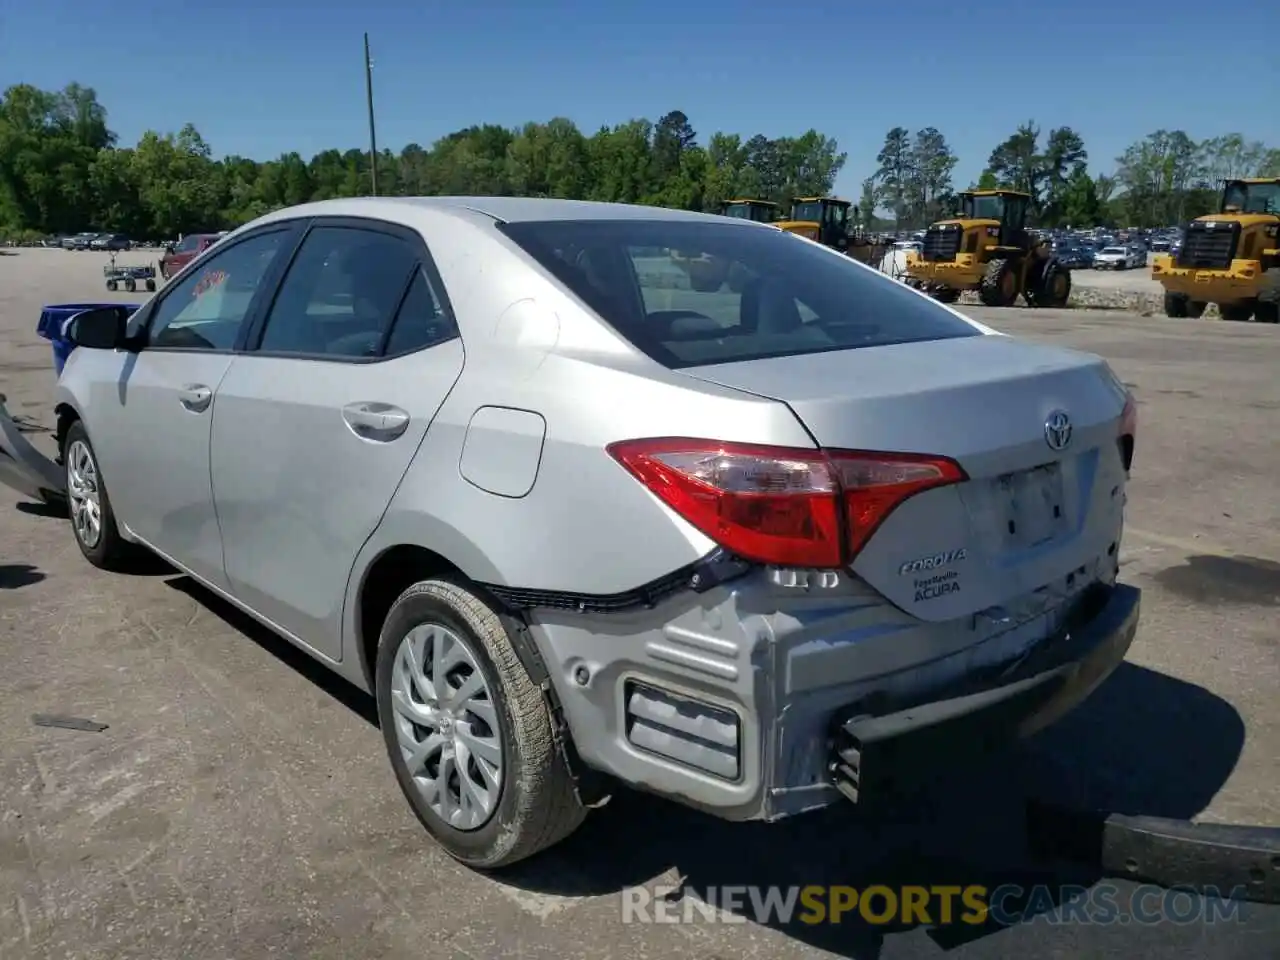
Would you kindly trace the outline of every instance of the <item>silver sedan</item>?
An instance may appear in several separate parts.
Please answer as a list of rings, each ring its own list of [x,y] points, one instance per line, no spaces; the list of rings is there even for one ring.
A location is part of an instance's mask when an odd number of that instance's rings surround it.
[[[1138,620],[1138,591],[1116,583],[1126,481],[1136,435],[1132,399],[1101,359],[1007,338],[836,252],[764,224],[651,208],[522,198],[344,199],[277,211],[236,231],[190,264],[137,313],[88,310],[69,326],[76,345],[58,385],[59,464],[42,460],[0,416],[0,477],[34,495],[67,498],[78,548],[95,566],[120,567],[140,548],[157,554],[376,697],[391,765],[415,814],[452,856],[481,869],[512,863],[563,839],[618,782],[659,793],[730,819],[775,819],[836,802],[864,803],[890,780],[933,773],[979,746],[1034,732],[1078,703],[1122,661]]]

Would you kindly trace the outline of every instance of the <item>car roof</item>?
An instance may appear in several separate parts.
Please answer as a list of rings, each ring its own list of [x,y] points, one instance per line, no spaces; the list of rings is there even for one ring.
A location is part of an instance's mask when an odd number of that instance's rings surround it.
[[[768,224],[707,214],[650,206],[548,198],[476,197],[368,197],[325,200],[277,210],[253,222],[264,223],[282,219],[329,216],[368,217],[412,224],[422,215],[433,212],[470,220],[480,217],[507,223],[558,220],[619,220],[624,219],[729,223],[744,229],[777,229]]]

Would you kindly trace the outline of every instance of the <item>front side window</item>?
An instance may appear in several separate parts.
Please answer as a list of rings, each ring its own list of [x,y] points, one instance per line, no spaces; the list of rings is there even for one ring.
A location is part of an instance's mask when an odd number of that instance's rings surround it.
[[[233,347],[259,286],[285,238],[287,231],[274,231],[249,238],[215,254],[183,278],[181,282],[166,290],[150,320],[148,346],[152,348],[229,350]]]
[[[793,205],[792,212],[792,219],[796,221],[805,221],[820,222],[822,218],[822,205],[817,202],[801,202]]]
[[[976,219],[1003,220],[1005,211],[1004,199],[999,196],[972,196],[964,198],[964,214],[967,219]]]
[[[351,227],[317,227],[308,233],[282,283],[267,320],[259,347],[260,351],[329,356],[335,358],[371,358],[379,354],[384,335],[389,330],[415,270],[419,270],[417,252],[408,241],[385,232]]]
[[[499,228],[633,345],[667,367],[673,368],[979,335],[973,325],[895,281],[843,257],[782,232],[720,222],[631,220],[509,223]]]

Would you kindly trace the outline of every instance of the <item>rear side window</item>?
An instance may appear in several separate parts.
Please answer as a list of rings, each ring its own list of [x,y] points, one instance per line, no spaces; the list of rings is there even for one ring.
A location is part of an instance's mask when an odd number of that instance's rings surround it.
[[[973,326],[893,280],[781,231],[724,222],[628,220],[505,223],[500,229],[636,347],[669,368],[675,368],[893,344],[982,335]]]
[[[376,356],[384,333],[390,326],[416,263],[416,255],[407,242],[384,232],[345,227],[319,227],[309,231],[285,277],[268,316],[259,350],[363,359]]]
[[[384,351],[387,356],[396,356],[439,344],[459,335],[451,317],[443,308],[423,271],[418,269],[398,312]]]

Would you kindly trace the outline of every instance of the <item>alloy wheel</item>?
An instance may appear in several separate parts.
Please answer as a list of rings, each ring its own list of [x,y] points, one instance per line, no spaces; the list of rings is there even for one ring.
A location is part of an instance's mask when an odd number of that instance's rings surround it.
[[[66,454],[67,486],[72,523],[76,537],[85,548],[92,550],[98,545],[102,535],[102,513],[99,476],[93,455],[87,444],[77,439],[69,447]]]
[[[425,623],[412,628],[399,645],[391,678],[391,692],[396,738],[410,775],[427,806],[446,823],[462,832],[478,829],[488,821],[498,805],[505,772],[503,750],[494,697],[469,643],[452,630],[439,624]]]

